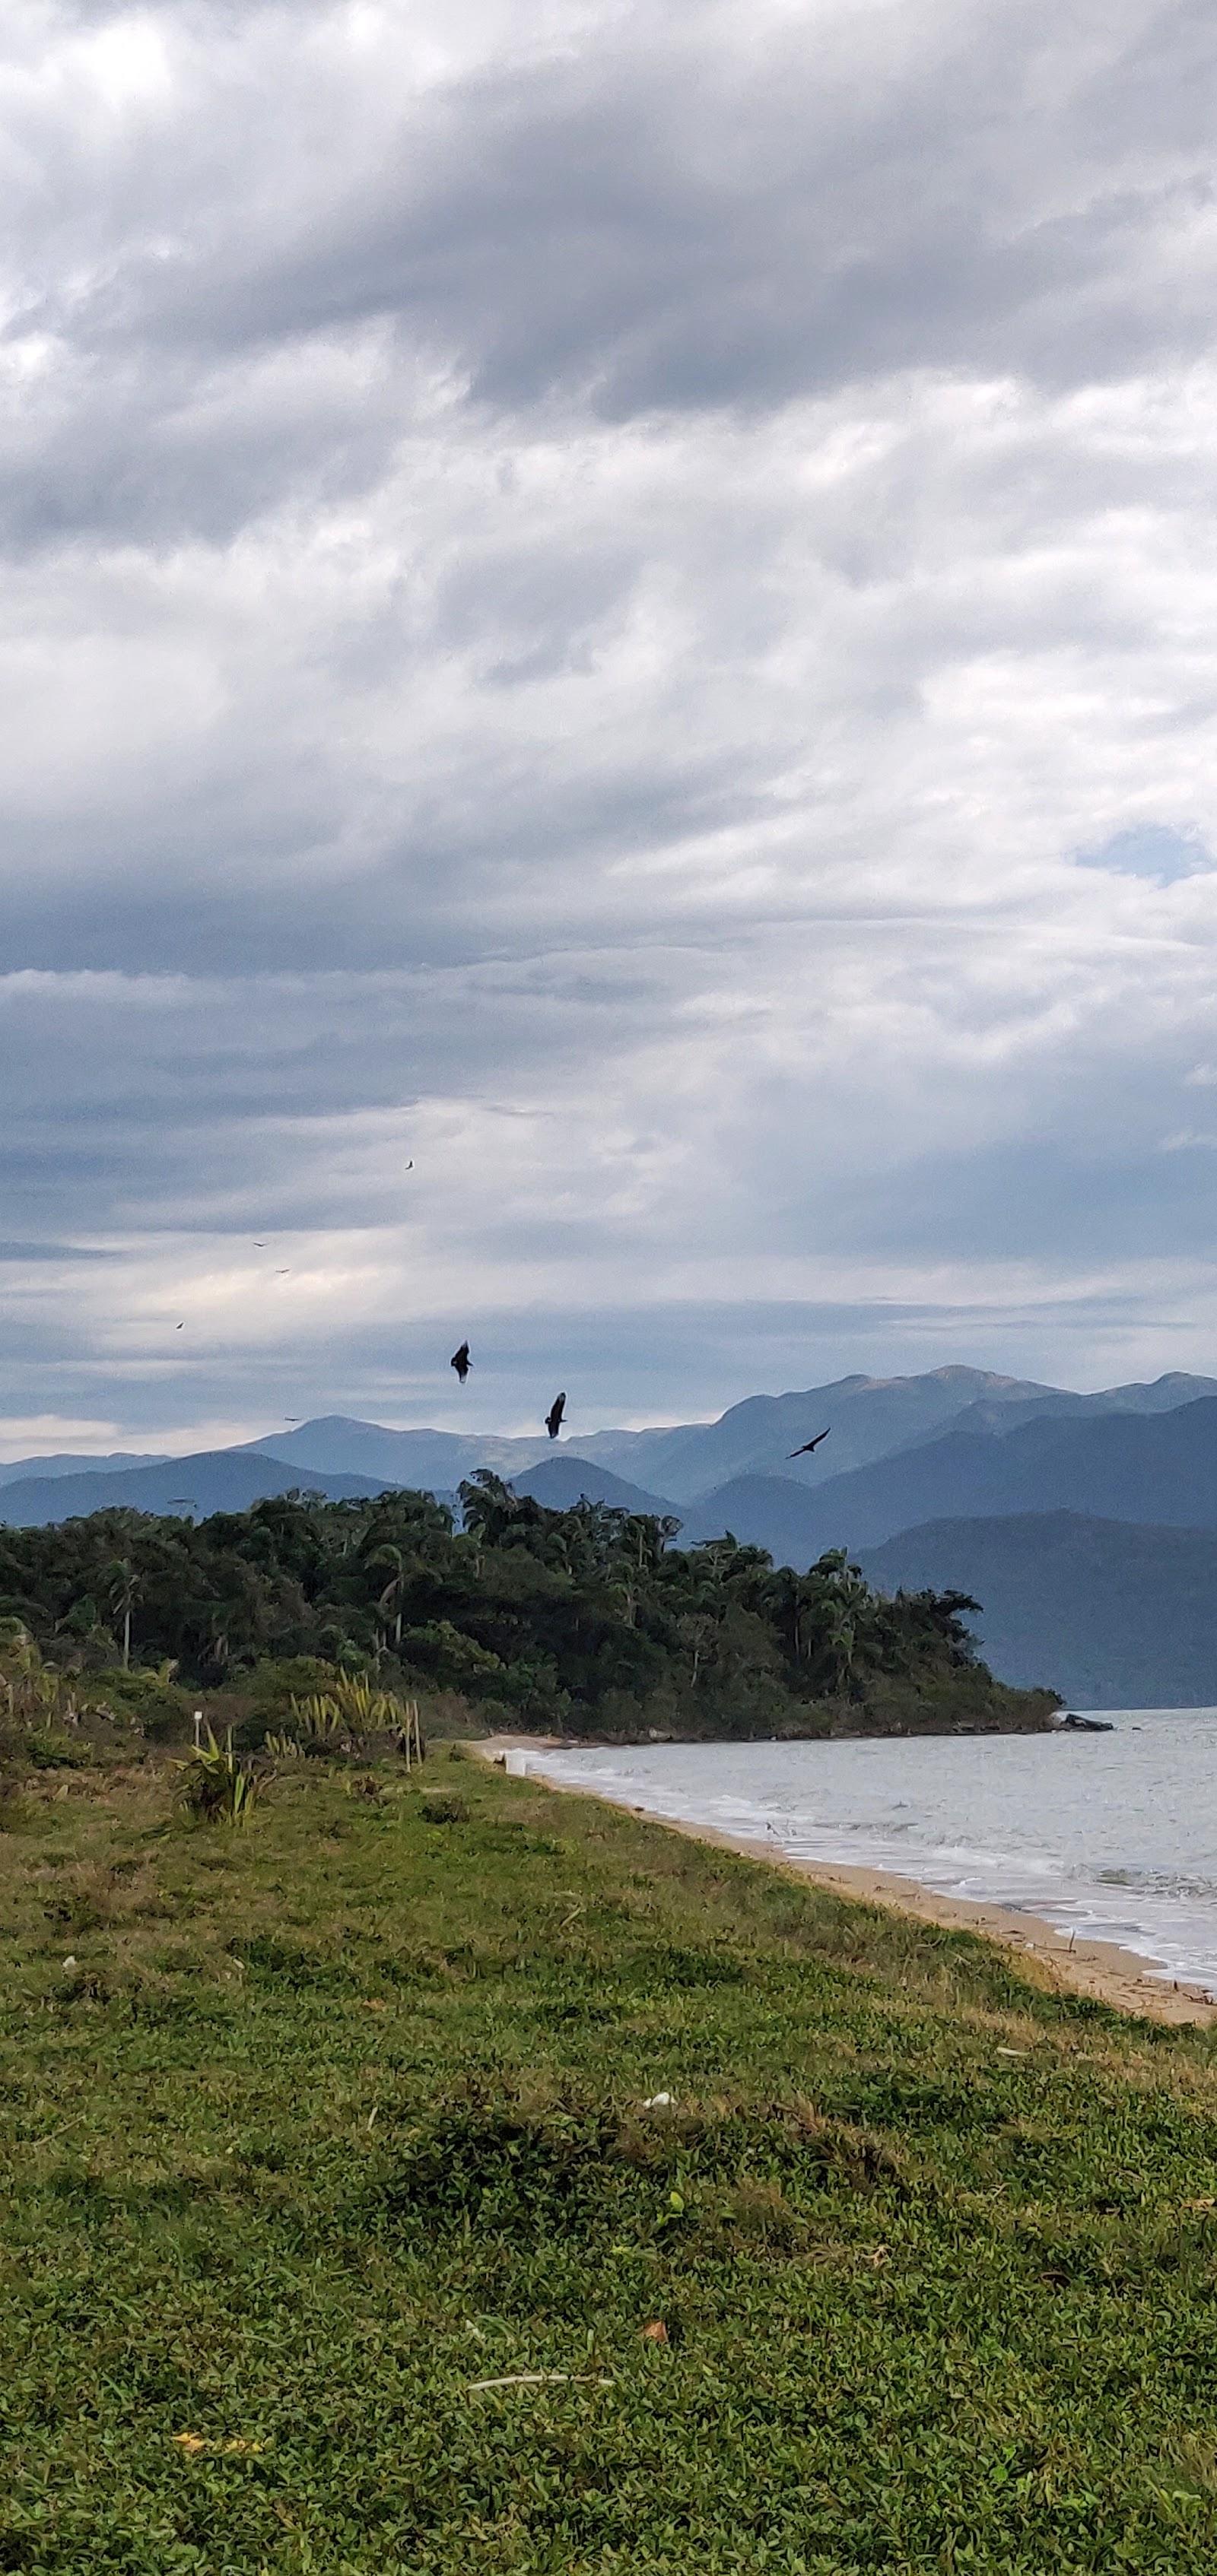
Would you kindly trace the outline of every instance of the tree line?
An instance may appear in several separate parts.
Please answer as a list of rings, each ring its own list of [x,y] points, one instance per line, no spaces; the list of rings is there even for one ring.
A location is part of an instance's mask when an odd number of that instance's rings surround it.
[[[460,1517],[425,1493],[396,1490],[370,1500],[328,1502],[299,1492],[200,1521],[113,1510],[43,1528],[0,1528],[0,1618],[18,1622],[59,1671],[91,1674],[113,1667],[171,1667],[191,1687],[237,1692],[270,1664],[305,1658],[414,1692],[459,1694],[481,1722],[595,1735],[762,1735],[943,1724],[1030,1725],[1042,1721],[1053,1695],[1007,1690],[979,1663],[966,1622],[978,1605],[959,1591],[876,1594],[841,1549],[799,1573],[729,1536],[681,1550],[677,1523],[588,1503],[551,1511],[482,1470],[460,1488]]]

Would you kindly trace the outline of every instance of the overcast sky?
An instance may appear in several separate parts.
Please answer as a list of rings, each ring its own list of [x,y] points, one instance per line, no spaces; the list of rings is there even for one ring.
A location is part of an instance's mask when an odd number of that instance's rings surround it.
[[[564,1385],[573,1429],[709,1415],[747,1392],[965,1361],[1079,1386],[1217,1364],[1217,727],[1217,256],[1211,0],[752,0],[664,9],[622,0],[172,0],[139,9],[8,0],[0,59],[3,434],[0,450],[0,1175],[0,1453],[236,1439],[313,1412],[530,1429]],[[445,1362],[467,1332],[476,1368],[462,1397]]]

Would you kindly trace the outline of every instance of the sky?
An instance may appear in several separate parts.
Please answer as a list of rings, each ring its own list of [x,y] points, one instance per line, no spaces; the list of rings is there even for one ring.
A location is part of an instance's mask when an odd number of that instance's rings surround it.
[[[9,0],[0,37],[0,1453],[193,1446],[267,1433],[293,1415],[532,1430],[562,1385],[572,1429],[710,1416],[746,1393],[965,1362],[1077,1387],[1217,1365],[1217,385],[1212,101],[1217,29],[1202,0],[733,0],[533,0],[160,0]],[[462,1394],[446,1360],[468,1334],[475,1368]]]

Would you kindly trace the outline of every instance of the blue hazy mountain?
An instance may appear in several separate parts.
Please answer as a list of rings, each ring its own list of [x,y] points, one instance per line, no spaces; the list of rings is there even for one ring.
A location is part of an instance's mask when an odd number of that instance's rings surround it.
[[[118,1453],[105,1454],[57,1453],[0,1463],[0,1488],[27,1478],[47,1479],[87,1473],[110,1473],[161,1463],[165,1453]]]
[[[1032,1420],[1107,1412],[1156,1413],[1217,1393],[1217,1380],[1174,1372],[1153,1382],[1086,1393],[1048,1387],[969,1367],[951,1366],[916,1376],[885,1379],[855,1375],[798,1393],[746,1398],[714,1422],[681,1426],[669,1430],[613,1431],[578,1437],[581,1454],[678,1501],[700,1501],[741,1475],[771,1475],[815,1489],[836,1475],[939,1437],[954,1422],[1001,1434]],[[789,1453],[828,1425],[831,1438],[809,1458],[791,1458]]]
[[[799,1392],[747,1398],[727,1410],[717,1421],[660,1430],[609,1432],[578,1438],[583,1455],[676,1500],[695,1501],[743,1474],[779,1474],[808,1487],[937,1432],[966,1407],[984,1398],[995,1405],[1053,1396],[1057,1391],[974,1368],[949,1367],[917,1376],[881,1379],[857,1375]],[[830,1425],[830,1438],[811,1458],[789,1461],[788,1453]]]
[[[1216,1705],[1217,1701],[1217,1529],[1146,1525],[1063,1512],[935,1523],[905,1531],[860,1555],[863,1571],[880,1590],[957,1588],[981,1601],[981,1614],[971,1622],[986,1661],[1005,1682],[1047,1681],[1080,1708]]]
[[[0,1524],[40,1526],[115,1507],[159,1514],[189,1506],[194,1517],[204,1517],[216,1511],[241,1511],[260,1500],[298,1488],[338,1500],[372,1495],[382,1489],[381,1481],[343,1474],[324,1477],[264,1455],[231,1450],[199,1453],[141,1468],[53,1477],[26,1477],[0,1489]]]
[[[1214,1381],[1180,1375],[1083,1396],[962,1366],[889,1381],[855,1376],[797,1394],[748,1398],[713,1423],[580,1436],[577,1444],[552,1450],[543,1432],[516,1436],[392,1428],[341,1416],[321,1417],[229,1451],[199,1453],[202,1461],[29,1460],[0,1471],[0,1518],[44,1522],[123,1502],[155,1511],[190,1495],[200,1510],[231,1509],[290,1486],[354,1496],[401,1484],[448,1495],[481,1465],[515,1481],[572,1456],[618,1480],[631,1499],[622,1508],[676,1511],[687,1541],[733,1529],[782,1560],[805,1565],[827,1545],[865,1546],[928,1520],[1071,1508],[1094,1516],[1199,1524],[1217,1517],[1217,1482],[1212,1474]],[[787,1452],[828,1425],[831,1436],[811,1459],[789,1459]]]
[[[1217,1381],[1174,1374],[1153,1384],[1078,1394],[967,1367],[948,1367],[919,1376],[884,1379],[854,1376],[797,1393],[746,1398],[713,1422],[642,1430],[609,1430],[572,1436],[580,1456],[648,1492],[684,1503],[707,1496],[741,1474],[776,1475],[814,1490],[839,1474],[940,1436],[951,1423],[968,1419],[977,1431],[998,1431],[1053,1414],[1162,1411],[1217,1390]],[[326,1416],[267,1435],[247,1447],[320,1473],[353,1473],[448,1493],[481,1465],[512,1480],[551,1451],[544,1431],[516,1436],[425,1428],[400,1430],[343,1416]],[[787,1454],[829,1424],[831,1438],[810,1458],[790,1460]]]
[[[826,1546],[842,1544],[855,1551],[932,1520],[976,1518],[1068,1510],[1094,1517],[1185,1526],[1217,1526],[1217,1397],[1208,1396],[1165,1413],[1092,1412],[1082,1416],[1036,1418],[1002,1434],[955,1424],[939,1439],[828,1480],[808,1497],[801,1545],[813,1556]],[[700,1517],[727,1509],[729,1495],[720,1492],[701,1506]]]
[[[774,1476],[745,1475],[734,1479],[699,1502],[675,1507],[682,1511],[681,1545],[692,1545],[730,1533],[743,1543],[765,1548],[776,1562],[805,1570],[832,1540],[821,1540],[823,1521],[819,1497],[791,1480]]]
[[[245,1445],[241,1454],[269,1455],[319,1474],[350,1473],[421,1490],[451,1492],[478,1467],[487,1467],[511,1477],[545,1455],[551,1447],[543,1425],[534,1436],[517,1437],[423,1429],[400,1430],[343,1416],[321,1417]]]
[[[548,1509],[564,1509],[584,1499],[633,1514],[682,1517],[678,1507],[661,1497],[625,1481],[606,1468],[572,1451],[557,1451],[510,1480],[515,1493],[530,1495]]]

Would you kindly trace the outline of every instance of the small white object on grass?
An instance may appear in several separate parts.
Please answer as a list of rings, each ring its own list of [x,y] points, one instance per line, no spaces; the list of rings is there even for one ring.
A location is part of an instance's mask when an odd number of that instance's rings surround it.
[[[70,1955],[63,1960],[62,1965],[64,1971],[69,1972],[73,1970],[77,1967],[77,1960],[74,1955]]]
[[[670,2092],[662,2091],[650,2097],[646,2097],[641,2105],[645,2109],[666,2108],[673,2107],[674,2097]]]

